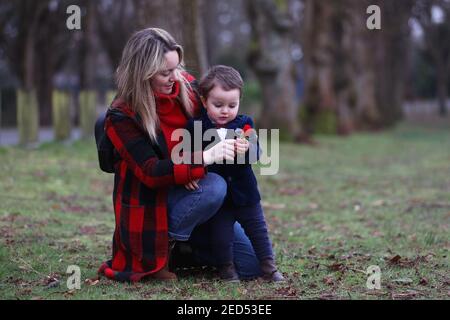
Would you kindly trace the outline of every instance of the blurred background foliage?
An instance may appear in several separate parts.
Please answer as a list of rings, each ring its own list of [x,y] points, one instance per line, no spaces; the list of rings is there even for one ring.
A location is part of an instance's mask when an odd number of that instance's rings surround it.
[[[60,127],[59,121],[78,128],[82,119],[105,109],[114,95],[114,74],[125,43],[134,31],[148,27],[160,27],[166,29],[183,45],[186,52],[186,68],[199,78],[211,64],[225,64],[233,66],[241,72],[246,82],[241,112],[254,116],[260,128],[280,128],[282,138],[299,142],[309,142],[315,133],[346,134],[362,130],[379,130],[391,127],[412,113],[425,113],[443,117],[447,116],[450,64],[450,0],[400,0],[394,1],[372,0],[234,0],[228,1],[206,0],[70,0],[0,0],[0,53],[1,127],[13,127],[25,122],[34,127],[47,126]],[[74,4],[81,8],[81,30],[70,30],[66,27],[67,7]],[[371,14],[366,11],[371,4],[380,7],[381,30],[368,30],[366,23]],[[18,91],[36,96],[22,101],[36,101],[36,107],[23,106],[39,112],[19,112]],[[95,92],[95,106],[82,108],[80,99],[84,91]],[[66,106],[54,101],[54,91],[60,91],[68,96],[57,101],[67,101]],[[59,113],[71,119],[53,119]],[[19,119],[36,114],[37,119]]]

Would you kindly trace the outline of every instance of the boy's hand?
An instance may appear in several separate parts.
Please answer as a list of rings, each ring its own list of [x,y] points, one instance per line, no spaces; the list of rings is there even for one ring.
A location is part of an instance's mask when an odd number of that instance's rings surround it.
[[[236,153],[241,154],[245,154],[249,148],[249,142],[245,139],[237,138],[236,141],[235,147],[236,149]]]
[[[198,179],[190,181],[186,185],[185,183],[185,188],[188,190],[193,191],[199,188],[198,183],[199,179]]]
[[[209,149],[204,151],[203,154],[204,164],[209,165],[215,163],[222,163],[228,160],[233,161],[235,154],[235,139],[226,139],[221,141]]]

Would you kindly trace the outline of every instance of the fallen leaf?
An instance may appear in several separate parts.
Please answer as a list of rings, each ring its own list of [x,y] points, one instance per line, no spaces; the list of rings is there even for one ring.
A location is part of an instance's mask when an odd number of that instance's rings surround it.
[[[84,226],[80,228],[80,234],[85,235],[92,235],[97,233],[97,228],[94,226]]]
[[[32,297],[31,300],[44,300],[44,298],[39,296],[34,296],[36,297]]]
[[[94,286],[98,284],[100,280],[97,278],[93,278],[95,279],[86,279],[85,282],[87,284],[90,286]]]
[[[310,209],[315,210],[319,208],[319,205],[316,203],[310,203],[309,206]]]
[[[373,202],[372,203],[371,205],[375,207],[377,207],[385,205],[386,203],[385,201],[380,199],[381,200],[377,200]]]
[[[408,291],[400,293],[392,293],[392,298],[395,299],[411,299],[417,296],[418,294],[418,292],[413,290],[408,290]]]
[[[398,264],[400,262],[401,258],[401,256],[399,255],[395,255],[395,256],[389,259],[389,263],[392,264]]]
[[[344,271],[346,269],[345,265],[344,265],[341,263],[333,263],[332,265],[328,266],[329,270],[334,271]]]
[[[325,294],[321,294],[319,297],[319,299],[325,300],[336,299],[336,296],[334,294],[330,293],[323,293]]]
[[[59,279],[60,277],[61,276],[55,273],[54,273],[45,277],[45,279],[43,279],[43,284],[48,287],[46,288],[51,288],[59,286],[60,282]]]
[[[431,262],[433,260],[434,256],[434,254],[432,253],[427,254],[425,257],[424,255],[424,260],[427,262]]]
[[[46,288],[48,289],[50,288],[54,288],[59,286],[60,285],[60,281],[59,280],[55,280],[55,281],[50,282],[47,286]]]
[[[71,296],[75,294],[76,290],[75,289],[73,290],[69,290],[64,293],[65,298],[66,297]]]
[[[380,231],[376,230],[373,232],[372,231],[372,236],[375,237],[384,237],[384,233]]]
[[[277,294],[284,296],[292,297],[297,295],[297,289],[293,288],[289,286],[287,287],[283,287],[275,290]]]
[[[330,286],[334,284],[335,283],[334,279],[330,276],[325,277],[323,279],[323,283],[325,283],[325,284]]]
[[[266,202],[262,202],[262,206],[266,209],[279,210],[283,209],[287,206],[284,204],[274,204]]]
[[[410,278],[400,278],[398,279],[397,279],[391,281],[397,283],[402,284],[409,284],[413,282],[414,281]]]
[[[299,195],[304,193],[304,189],[302,188],[284,188],[280,189],[279,193],[283,195],[287,195],[292,196]]]
[[[245,295],[247,294],[248,290],[244,288],[243,289],[239,288],[237,290],[240,294]]]

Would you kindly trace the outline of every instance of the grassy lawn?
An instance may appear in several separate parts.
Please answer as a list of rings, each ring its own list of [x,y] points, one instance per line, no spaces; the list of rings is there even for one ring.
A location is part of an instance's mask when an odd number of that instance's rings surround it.
[[[94,142],[78,142],[68,145],[51,143],[34,150],[0,147],[0,299],[314,299],[450,299],[449,223],[450,219],[450,131],[449,127],[417,126],[403,124],[391,131],[369,134],[361,133],[346,138],[327,136],[318,137],[316,146],[282,144],[280,148],[280,172],[274,176],[258,176],[265,211],[278,262],[288,281],[282,284],[271,284],[254,281],[231,284],[222,283],[214,275],[197,272],[182,275],[177,283],[157,283],[149,281],[136,284],[115,283],[102,277],[99,281],[92,281],[101,262],[109,258],[114,221],[111,197],[113,176],[103,173],[98,168]],[[381,290],[368,290],[366,269],[373,264],[381,267]],[[66,289],[68,265],[78,265],[81,269],[81,290]]]

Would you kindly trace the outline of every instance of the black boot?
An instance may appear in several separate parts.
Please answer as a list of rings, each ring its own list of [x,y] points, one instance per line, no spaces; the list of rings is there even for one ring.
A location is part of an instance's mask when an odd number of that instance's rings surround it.
[[[274,260],[273,258],[267,258],[260,262],[260,267],[263,274],[262,279],[267,281],[280,282],[285,281],[285,279],[282,274],[278,271]]]
[[[230,262],[220,266],[219,267],[218,269],[220,278],[225,281],[230,282],[239,282],[239,277],[235,269],[234,263]]]
[[[184,242],[178,241],[172,251],[171,256],[169,262],[169,269],[172,271],[179,268],[197,267],[201,265],[195,260],[192,248],[188,242]]]

